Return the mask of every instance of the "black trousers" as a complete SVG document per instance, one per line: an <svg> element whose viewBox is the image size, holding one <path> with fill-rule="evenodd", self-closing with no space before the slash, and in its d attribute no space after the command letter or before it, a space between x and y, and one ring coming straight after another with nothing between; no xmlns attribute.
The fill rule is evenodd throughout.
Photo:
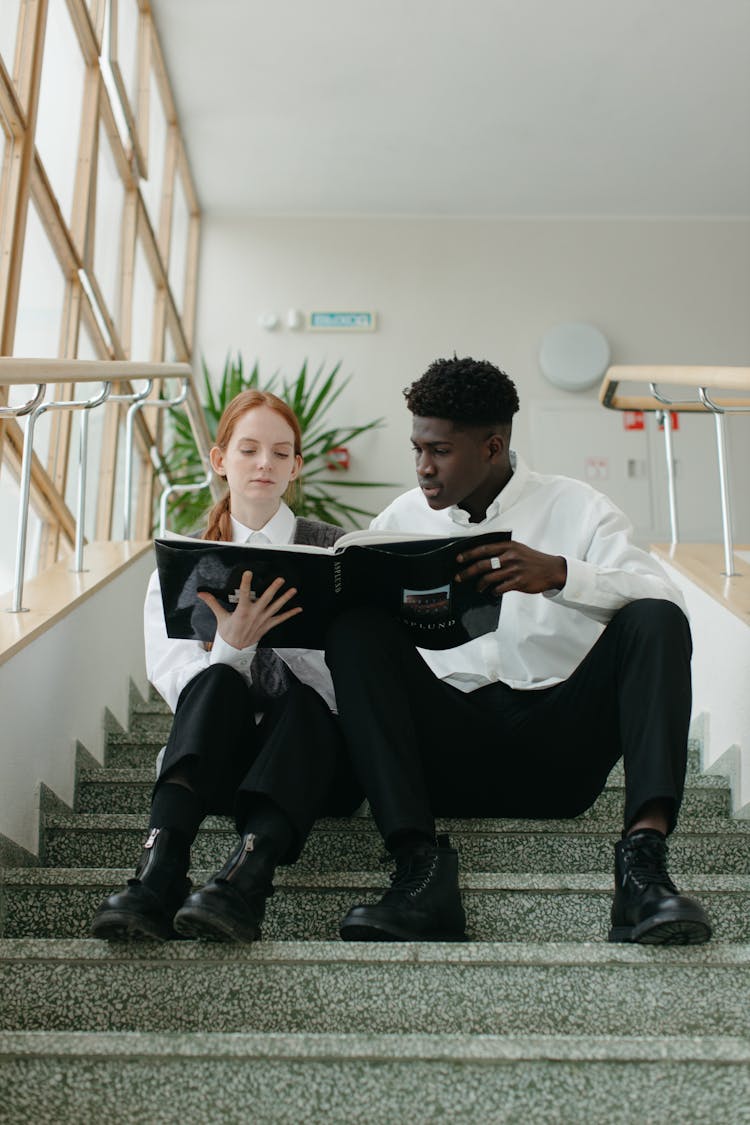
<svg viewBox="0 0 750 1125"><path fill-rule="evenodd" d="M268 797L284 812L294 829L295 844L282 862L295 862L317 817L351 815L364 797L351 769L338 720L314 689L295 680L285 694L272 702L259 724L255 723L253 698L244 678L232 667L219 664L208 667L186 685L179 697L157 787L176 773L184 772L209 813L233 815L241 832L253 795Z"/></svg>
<svg viewBox="0 0 750 1125"><path fill-rule="evenodd" d="M692 649L689 626L683 612L671 602L650 599L630 603L614 616L599 639L567 681L543 690L514 690L499 682L466 694L436 678L397 622L371 610L357 609L338 618L330 632L326 656L334 680L341 722L353 762L384 840L401 831L434 832L434 816L555 818L575 816L590 806L601 792L611 769L622 755L626 778L625 827L650 799L667 800L672 831L683 793L691 699L690 661Z"/></svg>

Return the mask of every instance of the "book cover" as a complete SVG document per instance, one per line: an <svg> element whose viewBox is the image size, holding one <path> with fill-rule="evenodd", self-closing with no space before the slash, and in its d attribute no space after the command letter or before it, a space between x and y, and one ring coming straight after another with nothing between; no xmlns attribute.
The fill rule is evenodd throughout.
<svg viewBox="0 0 750 1125"><path fill-rule="evenodd" d="M327 629L337 614L352 606L372 605L398 618L420 647L431 649L451 648L497 628L501 602L494 594L477 592L476 582L456 583L457 555L470 546L510 539L511 531L441 538L362 532L347 533L331 549L304 545L273 545L235 544L183 538L155 539L155 549L168 636L211 641L217 627L213 613L196 595L207 590L230 612L234 606L243 571L252 571L252 591L258 597L277 576L299 592L289 605L301 605L304 611L268 632L261 643L274 648L324 648Z"/></svg>

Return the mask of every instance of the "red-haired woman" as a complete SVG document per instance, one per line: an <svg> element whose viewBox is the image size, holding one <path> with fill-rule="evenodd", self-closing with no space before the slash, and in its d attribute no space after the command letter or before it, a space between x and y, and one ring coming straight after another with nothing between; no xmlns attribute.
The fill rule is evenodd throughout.
<svg viewBox="0 0 750 1125"><path fill-rule="evenodd" d="M92 923L92 935L111 940L184 936L230 941L256 940L276 865L294 863L317 816L351 814L363 797L350 771L334 707L333 689L322 651L257 648L258 642L274 627L303 609L295 603L296 590L277 578L256 601L250 597L251 573L244 573L235 610L227 613L209 593L199 595L216 616L217 628L213 644L167 638L157 574L153 574L144 604L147 676L175 713L152 801L149 832L135 875L126 888L103 901ZM342 532L339 527L294 517L284 500L302 467L300 426L291 408L273 394L251 390L240 393L224 410L210 456L214 472L226 478L229 493L212 508L204 538L231 542L332 544ZM190 849L202 821L207 814L232 814L241 839L223 867L199 890L190 894Z"/></svg>

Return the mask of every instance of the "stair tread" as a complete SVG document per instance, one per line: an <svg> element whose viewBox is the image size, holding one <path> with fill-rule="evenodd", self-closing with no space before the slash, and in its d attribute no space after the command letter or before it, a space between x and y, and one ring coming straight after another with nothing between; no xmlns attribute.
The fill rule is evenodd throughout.
<svg viewBox="0 0 750 1125"><path fill-rule="evenodd" d="M436 823L439 831L460 834L508 835L512 834L575 835L581 834L602 835L619 837L622 825L620 817L604 816L597 818L583 815L575 818L534 820L530 819L476 818L469 819L439 818ZM138 813L65 813L52 812L45 815L45 825L48 830L102 830L113 831L125 829L144 831L145 815ZM732 818L728 816L699 816L682 818L677 831L679 837L702 835L733 834L750 837L750 820ZM322 819L316 822L315 832L375 834L375 827L369 815L340 819ZM232 821L226 817L211 816L204 819L200 832L234 832Z"/></svg>
<svg viewBox="0 0 750 1125"><path fill-rule="evenodd" d="M350 1058L401 1062L422 1059L449 1062L479 1060L593 1060L624 1062L667 1060L678 1061L714 1061L746 1065L750 1060L750 1038L732 1036L668 1037L577 1035L479 1035L412 1033L382 1033L368 1034L284 1032L245 1033L179 1032L0 1032L0 1057L35 1057L53 1054L59 1057L113 1057L129 1059L182 1056L284 1059L304 1057L318 1060Z"/></svg>
<svg viewBox="0 0 750 1125"><path fill-rule="evenodd" d="M83 767L78 773L79 782L88 783L94 782L105 783L132 783L153 784L155 780L155 771L152 765L141 767ZM725 776L700 773L688 776L685 788L700 788L704 789L729 788L729 782ZM624 778L615 771L607 779L606 788L624 788Z"/></svg>
<svg viewBox="0 0 750 1125"><path fill-rule="evenodd" d="M549 873L463 872L460 877L461 887L466 890L494 890L605 891L612 894L612 874L607 872L573 873L569 874ZM6 868L1 876L6 886L49 886L53 887L105 885L124 883L132 876L132 868L41 867ZM387 882L386 870L374 871L302 872L290 869L277 871L273 879L277 888L301 888L309 891L337 889L383 889ZM684 883L683 889L722 892L744 892L750 890L750 874L715 874L705 875L686 873L679 881ZM194 882L199 883L209 878L214 871L206 868L190 871ZM680 876L677 870L672 876Z"/></svg>
<svg viewBox="0 0 750 1125"><path fill-rule="evenodd" d="M644 965L662 969L672 965L702 969L709 967L736 967L750 965L750 942L714 942L692 947L668 946L660 947L588 942L493 942L474 941L463 943L422 942L406 943L348 943L340 941L260 941L249 946L189 941L167 943L108 943L89 938L0 938L0 962L82 962L107 965L119 962L192 966L197 962L267 964L414 964L427 965L464 964L504 966L522 965L538 967Z"/></svg>

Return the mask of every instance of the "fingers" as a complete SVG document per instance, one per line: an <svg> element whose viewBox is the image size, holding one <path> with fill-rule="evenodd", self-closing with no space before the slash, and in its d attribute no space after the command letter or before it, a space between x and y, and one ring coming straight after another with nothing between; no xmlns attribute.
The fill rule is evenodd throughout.
<svg viewBox="0 0 750 1125"><path fill-rule="evenodd" d="M511 542L500 542L495 544L489 544L464 551L457 556L457 562L464 564L456 576L456 581L460 582L478 578L487 573L497 573L506 565L515 545Z"/></svg>
<svg viewBox="0 0 750 1125"><path fill-rule="evenodd" d="M511 540L503 540L493 544L485 544L475 547L463 550L457 556L457 561L464 564L472 562L474 560L481 560L496 556L502 558L503 554L507 552L517 545Z"/></svg>
<svg viewBox="0 0 750 1125"><path fill-rule="evenodd" d="M229 615L213 595L208 592L198 592L197 597L207 605L214 615L218 623Z"/></svg>

